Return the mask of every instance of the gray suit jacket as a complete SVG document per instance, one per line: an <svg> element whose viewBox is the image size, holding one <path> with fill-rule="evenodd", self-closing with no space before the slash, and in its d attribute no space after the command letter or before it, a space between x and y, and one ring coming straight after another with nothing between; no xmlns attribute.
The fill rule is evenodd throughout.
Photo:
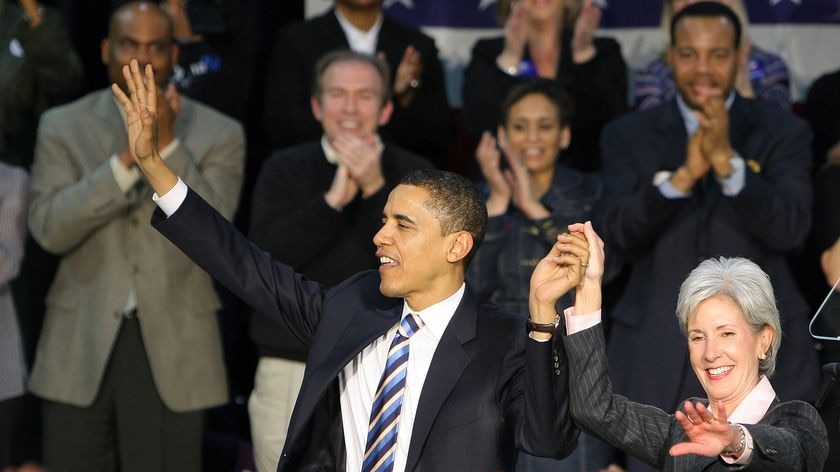
<svg viewBox="0 0 840 472"><path fill-rule="evenodd" d="M652 406L635 403L620 395L614 395L607 369L606 353L602 325L591 328L565 337L563 344L568 357L572 416L578 427L608 442L660 470L680 472L687 471L729 471L731 467L718 457L706 457L693 454L675 457L669 456L669 448L674 444L688 440L673 415ZM809 404L799 401L780 403L776 400L759 423L745 426L753 437L754 447L750 463L744 470L791 472L801 471L821 472L828 453L828 442L826 429L816 410Z"/></svg>
<svg viewBox="0 0 840 472"><path fill-rule="evenodd" d="M142 334L154 381L163 402L173 411L190 411L224 403L228 399L216 314L220 304L208 276L170 243L147 224L154 208L151 190L141 178L126 194L119 189L109 163L109 157L125 148L127 141L124 124L110 90L106 88L44 114L40 125L32 174L32 190L29 218L30 231L41 247L63 257L46 300L47 309L30 383L31 391L43 398L84 407L94 402L132 287L136 297ZM167 160L168 166L229 219L233 215L238 201L244 163L244 136L239 123L185 97L181 97L181 109L174 126L180 143Z"/></svg>

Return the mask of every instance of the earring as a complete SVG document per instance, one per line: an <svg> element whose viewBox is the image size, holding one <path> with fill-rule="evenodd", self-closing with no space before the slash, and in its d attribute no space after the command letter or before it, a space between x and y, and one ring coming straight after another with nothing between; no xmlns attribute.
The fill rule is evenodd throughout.
<svg viewBox="0 0 840 472"><path fill-rule="evenodd" d="M767 359L767 355L766 354L762 354L759 358L761 360L765 360Z"/></svg>

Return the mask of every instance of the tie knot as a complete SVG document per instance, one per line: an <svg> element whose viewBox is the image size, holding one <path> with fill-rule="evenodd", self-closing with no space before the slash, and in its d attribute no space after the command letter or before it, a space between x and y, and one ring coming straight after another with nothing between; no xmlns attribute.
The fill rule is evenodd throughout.
<svg viewBox="0 0 840 472"><path fill-rule="evenodd" d="M399 330L400 334L404 337L409 338L414 334L421 328L423 327L423 322L420 317L413 313L409 313L406 317L405 316L400 324Z"/></svg>

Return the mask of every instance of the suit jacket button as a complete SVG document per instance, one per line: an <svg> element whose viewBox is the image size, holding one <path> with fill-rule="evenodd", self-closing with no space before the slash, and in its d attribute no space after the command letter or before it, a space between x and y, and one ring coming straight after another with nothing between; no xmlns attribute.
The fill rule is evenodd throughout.
<svg viewBox="0 0 840 472"><path fill-rule="evenodd" d="M770 455L775 455L777 452L778 451L773 448L769 448L765 449L765 452Z"/></svg>
<svg viewBox="0 0 840 472"><path fill-rule="evenodd" d="M558 369L557 368L554 372L556 376L560 376L561 375L561 371Z"/></svg>

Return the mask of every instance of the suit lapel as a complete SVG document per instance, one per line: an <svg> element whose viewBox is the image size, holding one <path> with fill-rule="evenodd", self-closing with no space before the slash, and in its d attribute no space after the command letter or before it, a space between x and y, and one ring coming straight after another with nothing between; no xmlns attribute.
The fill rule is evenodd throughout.
<svg viewBox="0 0 840 472"><path fill-rule="evenodd" d="M124 123L115 100L112 96L110 89L106 89L99 96L94 106L93 113L101 122L98 132L91 133L95 138L103 151L102 154L106 159L112 154L121 152L127 145L127 136Z"/></svg>
<svg viewBox="0 0 840 472"><path fill-rule="evenodd" d="M445 331L436 349L425 380L415 416L406 465L406 472L415 468L431 428L437 417L442 405L472 360L463 345L476 337L478 308L476 298L467 287L463 298Z"/></svg>
<svg viewBox="0 0 840 472"><path fill-rule="evenodd" d="M663 160L654 171L665 170L676 170L685 160L685 154L687 143L687 134L682 116L680 112L675 99L663 104L664 110L658 117L657 130L660 138L657 142L661 149L654 150L651 154L663 156Z"/></svg>

